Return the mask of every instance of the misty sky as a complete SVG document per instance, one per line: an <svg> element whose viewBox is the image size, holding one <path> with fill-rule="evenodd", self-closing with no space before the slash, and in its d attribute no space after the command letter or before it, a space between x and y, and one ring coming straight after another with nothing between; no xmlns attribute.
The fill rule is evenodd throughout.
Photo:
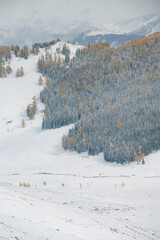
<svg viewBox="0 0 160 240"><path fill-rule="evenodd" d="M62 22L76 20L87 21L91 24L99 25L107 21L109 22L122 20L128 18L133 18L138 16L151 14L160 12L160 0L77 0L15 0L0 0L0 27L13 25L18 23L20 19L27 20L33 18L39 19L49 23L53 17L60 19Z"/></svg>
<svg viewBox="0 0 160 240"><path fill-rule="evenodd" d="M49 36L49 31L55 33L63 33L63 31L68 32L72 31L72 26L77 26L77 33L80 28L85 30L88 26L93 26L98 28L102 28L108 24L116 23L121 21L151 14L155 14L160 15L160 0L77 0L10 0L0 0L0 29L2 34L2 30L6 30L10 31L10 36L13 36L15 39L15 31L17 35L21 34L24 36L31 34L35 40L37 34L41 39L42 35Z"/></svg>

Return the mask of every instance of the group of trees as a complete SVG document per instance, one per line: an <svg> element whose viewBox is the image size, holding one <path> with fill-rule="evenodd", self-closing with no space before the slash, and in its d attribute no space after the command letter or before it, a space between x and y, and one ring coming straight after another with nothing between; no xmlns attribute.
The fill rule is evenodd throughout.
<svg viewBox="0 0 160 240"><path fill-rule="evenodd" d="M76 45L76 41L74 39L72 43L74 45ZM69 40L66 42L69 44L71 44L71 41Z"/></svg>
<svg viewBox="0 0 160 240"><path fill-rule="evenodd" d="M24 70L22 66L19 68L17 68L16 75L16 77L20 77L24 76Z"/></svg>
<svg viewBox="0 0 160 240"><path fill-rule="evenodd" d="M34 44L33 46L32 44L32 46L29 50L28 46L24 45L21 49L18 45L12 45L11 47L11 51L13 51L16 57L20 57L26 59L28 59L29 55L32 54L37 55L39 52L39 48L38 46Z"/></svg>
<svg viewBox="0 0 160 240"><path fill-rule="evenodd" d="M73 59L68 68L64 65L59 66L55 65L53 60L47 61L43 58L43 63L39 70L45 75L47 73L51 80L50 85L45 87L40 96L42 102L45 103L45 113L42 126L43 129L57 128L71 123L75 123L75 127L69 131L68 136L63 136L62 142L64 149L76 150L78 152L88 151L88 154L93 155L103 152L106 161L127 162L135 160L139 161L147 154L160 148L160 110L159 106L160 102L160 97L159 93L160 85L160 34L154 34L118 48L119 49L110 48L109 44L104 43L91 45L82 50L78 50L75 58Z"/></svg>
<svg viewBox="0 0 160 240"><path fill-rule="evenodd" d="M19 51L19 52L18 56L25 59L28 59L29 54L29 50L28 46L24 45Z"/></svg>
<svg viewBox="0 0 160 240"><path fill-rule="evenodd" d="M1 63L0 61L0 77L5 77L12 72L12 70L10 66L10 65L5 66L2 61Z"/></svg>
<svg viewBox="0 0 160 240"><path fill-rule="evenodd" d="M18 45L11 45L11 52L12 50L17 58L18 56L18 55L20 48Z"/></svg>
<svg viewBox="0 0 160 240"><path fill-rule="evenodd" d="M33 46L34 49L34 47L43 48L47 48L51 46L56 44L56 43L60 41L60 39L56 39L58 40L53 40L49 42L37 43L36 42Z"/></svg>
<svg viewBox="0 0 160 240"><path fill-rule="evenodd" d="M47 51L46 50L45 56L42 55L38 62L37 67L39 72L40 71L43 75L47 74L45 72L46 64L48 67L48 62L50 65L50 70L53 72L55 68L64 64L69 65L70 61L70 51L69 47L65 44L64 44L62 49L59 47L57 47L56 52L53 58L52 54ZM64 59L59 55L62 54L65 56L65 59Z"/></svg>
<svg viewBox="0 0 160 240"><path fill-rule="evenodd" d="M11 45L11 47L5 46L0 46L0 63L2 59L5 59L6 61L10 60L12 55L11 56L11 51L13 51L16 57L20 57L26 59L28 59L29 55L32 54L37 55L39 52L39 48L49 48L49 47L54 45L61 40L60 39L54 40L53 40L49 42L38 43L34 43L30 49L25 44L24 46L20 48L20 46L16 45ZM66 56L66 61L68 61L69 49L68 49L66 53L63 54ZM75 40L74 42L73 40L73 44L76 44Z"/></svg>
<svg viewBox="0 0 160 240"><path fill-rule="evenodd" d="M53 57L51 53L46 52L45 56L42 55L39 59L37 65L37 70L42 73L43 76L48 75L49 77L53 76L53 75L57 69L61 69L62 66L65 65L65 61L62 59L61 59L60 55L57 56L55 52L54 57Z"/></svg>
<svg viewBox="0 0 160 240"><path fill-rule="evenodd" d="M5 77L12 72L12 70L9 64L10 64L11 57L12 57L10 49L8 46L0 46L0 77ZM7 63L8 65L5 64Z"/></svg>
<svg viewBox="0 0 160 240"><path fill-rule="evenodd" d="M7 63L9 60L11 60L11 56L12 57L10 48L7 46L0 46L0 63L4 58Z"/></svg>
<svg viewBox="0 0 160 240"><path fill-rule="evenodd" d="M32 45L32 48L30 49L30 53L36 55L38 55L39 51L39 47L35 45Z"/></svg>
<svg viewBox="0 0 160 240"><path fill-rule="evenodd" d="M43 85L43 80L41 76L40 76L38 80L38 85L41 86Z"/></svg>
<svg viewBox="0 0 160 240"><path fill-rule="evenodd" d="M52 77L56 70L59 69L64 65L68 66L70 63L70 51L69 47L65 44L64 43L62 50L59 46L58 48L57 46L56 53L54 53L54 56L48 51L45 52L45 57L43 54L39 59L37 65L37 70L42 73L43 76L47 75L46 74L50 77ZM65 59L63 59L63 57L59 54L63 54L65 57Z"/></svg>
<svg viewBox="0 0 160 240"><path fill-rule="evenodd" d="M28 59L29 54L29 50L28 46L24 45L21 49L18 45L13 45L12 44L11 49L15 54L16 57L20 57L26 59Z"/></svg>
<svg viewBox="0 0 160 240"><path fill-rule="evenodd" d="M35 114L36 114L38 109L37 105L37 101L35 96L34 95L32 104L29 104L27 107L27 115L31 121L32 120L35 118Z"/></svg>

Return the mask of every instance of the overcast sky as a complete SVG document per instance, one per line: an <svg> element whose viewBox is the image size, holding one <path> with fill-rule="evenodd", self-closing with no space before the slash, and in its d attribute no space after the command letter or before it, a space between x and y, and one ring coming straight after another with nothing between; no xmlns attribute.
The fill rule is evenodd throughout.
<svg viewBox="0 0 160 240"><path fill-rule="evenodd" d="M85 28L87 24L91 26L98 27L100 28L108 24L115 23L123 20L130 19L145 15L154 14L160 15L160 0L77 0L11 0L0 0L0 30L12 29L10 35L14 35L14 32L18 31L19 33L22 32L22 35L29 34L33 34L33 31L37 31L37 34L42 34L42 32L47 35L49 31L56 33L62 32L64 30L68 32L72 30L70 23L79 24L81 23L81 28Z"/></svg>
<svg viewBox="0 0 160 240"><path fill-rule="evenodd" d="M54 17L59 18L63 22L71 20L75 20L88 21L89 23L99 25L106 21L110 22L128 18L133 18L138 16L151 14L154 13L160 13L160 0L77 0L16 0L0 0L0 27L7 26L14 24L18 24L19 20L24 19L32 18L32 17L43 20L44 22L48 22Z"/></svg>

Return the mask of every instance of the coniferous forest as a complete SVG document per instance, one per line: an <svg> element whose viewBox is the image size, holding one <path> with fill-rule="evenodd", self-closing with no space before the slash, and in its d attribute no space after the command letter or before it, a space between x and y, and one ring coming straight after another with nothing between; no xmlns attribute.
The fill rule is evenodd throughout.
<svg viewBox="0 0 160 240"><path fill-rule="evenodd" d="M62 63L47 57L42 57L38 62L38 69L43 75L50 78L50 83L43 90L40 95L41 100L45 105L44 117L42 125L42 129L47 129L56 128L74 123L74 127L69 132L67 136L63 135L62 142L63 148L73 150L79 153L87 151L89 155L95 155L103 152L105 161L108 161L121 163L133 161L141 161L144 156L160 148L160 48L160 33L156 33L152 35L135 40L118 48L111 48L108 43L93 44L76 52L76 57L69 62Z"/></svg>

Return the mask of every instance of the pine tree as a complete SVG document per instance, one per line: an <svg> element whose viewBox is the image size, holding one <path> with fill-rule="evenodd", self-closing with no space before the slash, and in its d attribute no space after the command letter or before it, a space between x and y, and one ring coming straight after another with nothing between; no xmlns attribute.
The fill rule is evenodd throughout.
<svg viewBox="0 0 160 240"><path fill-rule="evenodd" d="M70 61L70 57L68 52L65 56L65 63L68 65Z"/></svg>
<svg viewBox="0 0 160 240"><path fill-rule="evenodd" d="M19 68L17 68L16 75L16 77L20 77L21 76L21 72Z"/></svg>
<svg viewBox="0 0 160 240"><path fill-rule="evenodd" d="M38 83L41 87L43 84L43 80L41 76L40 76L38 80Z"/></svg>
<svg viewBox="0 0 160 240"><path fill-rule="evenodd" d="M20 57L25 58L23 59L28 59L29 54L29 50L27 46L25 45L20 49L19 53Z"/></svg>
<svg viewBox="0 0 160 240"><path fill-rule="evenodd" d="M24 76L24 71L23 67L19 67L21 68L17 68L16 75L16 77L20 77Z"/></svg>
<svg viewBox="0 0 160 240"><path fill-rule="evenodd" d="M32 110L34 114L36 113L38 109L37 104L37 102L35 101L33 101L32 106Z"/></svg>
<svg viewBox="0 0 160 240"><path fill-rule="evenodd" d="M24 76L24 70L22 66L20 69L20 75L21 77Z"/></svg>
<svg viewBox="0 0 160 240"><path fill-rule="evenodd" d="M8 65L6 68L7 73L10 74L12 71L11 67Z"/></svg>
<svg viewBox="0 0 160 240"><path fill-rule="evenodd" d="M25 128L25 121L26 120L22 119L21 124L22 128Z"/></svg>
<svg viewBox="0 0 160 240"><path fill-rule="evenodd" d="M46 74L45 79L45 83L47 87L50 87L50 84L51 82L49 77L48 74Z"/></svg>
<svg viewBox="0 0 160 240"><path fill-rule="evenodd" d="M62 141L62 145L65 150L67 149L67 137L64 135L63 134Z"/></svg>
<svg viewBox="0 0 160 240"><path fill-rule="evenodd" d="M32 110L29 112L29 119L32 120L34 119L34 114Z"/></svg>

